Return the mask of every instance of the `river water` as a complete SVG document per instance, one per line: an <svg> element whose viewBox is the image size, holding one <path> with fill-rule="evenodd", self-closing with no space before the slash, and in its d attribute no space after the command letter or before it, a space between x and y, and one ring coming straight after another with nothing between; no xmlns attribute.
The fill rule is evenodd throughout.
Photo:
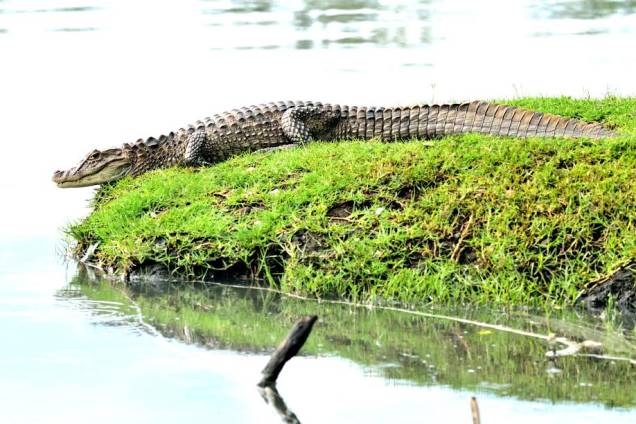
<svg viewBox="0 0 636 424"><path fill-rule="evenodd" d="M546 343L469 326L455 327L436 319L405 322L402 314L351 309L314 309L276 298L274 311L253 300L239 312L228 307L226 321L249 329L249 322L279 319L268 340L256 340L256 331L237 345L237 335L214 336L219 327L202 324L168 325L168 318L182 322L188 318L151 308L167 302L174 292L147 295L79 277L73 264L64 264L64 225L85 215L93 189L59 190L49 181L52 171L72 165L88 151L170 131L193 120L230 108L272 100L303 99L362 104L399 104L540 95L602 96L609 94L636 96L636 55L630 54L636 41L636 2L615 0L423 1L300 1L0 0L0 188L2 195L0 229L0 422L169 422L188 419L221 422L278 422L277 414L261 398L253 385L270 349L276 345L290 316L310 311L323 317L315 332L316 343L307 356L292 360L278 385L289 407L305 422L469 422L468 398L477 395L485 422L634 422L636 418L635 369L622 362L578 358L553 364L545 360ZM513 326L544 333L556 328L575 337L611 340L613 354L628 355L634 339L622 339L602 321L569 315L544 318L519 317ZM222 294L202 290L177 300L215 306L234 298L237 305L252 296L240 290ZM500 312L438 311L493 322L508 321ZM356 322L370 335L366 342L346 333ZM452 347L467 345L466 353L453 352ZM336 316L345 334L338 336ZM448 350L425 348L449 344ZM404 341L396 334L410 334Z"/></svg>

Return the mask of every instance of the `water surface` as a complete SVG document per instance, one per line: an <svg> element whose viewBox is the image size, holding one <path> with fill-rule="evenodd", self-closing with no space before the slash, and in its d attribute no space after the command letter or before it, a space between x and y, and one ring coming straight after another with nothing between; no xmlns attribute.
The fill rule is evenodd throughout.
<svg viewBox="0 0 636 424"><path fill-rule="evenodd" d="M356 1L246 1L0 0L0 105L2 218L0 222L0 329L4 335L0 355L0 417L3 422L167 422L187 419L226 422L275 422L279 420L253 387L268 352L278 341L295 315L310 310L324 317L307 347L309 355L292 361L281 380L279 390L303 422L468 421L468 396L478 395L485 422L588 421L633 422L636 415L633 392L634 369L623 363L569 357L557 364L546 363L544 342L381 312L298 305L289 300L265 298L279 309L273 311L244 293L207 292L204 304L223 309L226 325L214 329L235 329L251 321L272 323L257 341L253 332L238 344L236 332L222 337L194 331L187 338L169 308L147 309L184 296L173 294L133 293L95 283L80 283L72 266L68 269L60 260L65 250L61 227L85 214L93 189L57 190L49 180L53 170L74 164L87 151L173 130L193 120L229 108L273 100L302 99L364 104L398 104L536 95L635 95L636 56L630 53L636 40L636 4L632 1ZM573 335L611 340L616 354L629 353L616 332L599 332L598 323L587 318L551 319L551 326L572 333L572 326L586 329ZM445 312L498 322L511 320L509 315L458 310ZM512 321L524 329L536 320L523 315ZM242 322L231 318L242 304ZM368 340L347 328L370 334ZM542 320L536 331L549 331Z"/></svg>

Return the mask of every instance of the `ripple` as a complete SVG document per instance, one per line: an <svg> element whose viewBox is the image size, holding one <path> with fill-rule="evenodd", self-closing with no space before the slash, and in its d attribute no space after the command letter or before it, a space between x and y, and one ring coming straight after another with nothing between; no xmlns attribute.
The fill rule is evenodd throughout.
<svg viewBox="0 0 636 424"><path fill-rule="evenodd" d="M69 13L93 11L102 9L100 7L86 6L80 7L66 7L52 8L30 9L4 9L1 13L25 14L34 13L40 14L41 13Z"/></svg>
<svg viewBox="0 0 636 424"><path fill-rule="evenodd" d="M97 31L97 28L93 27L85 27L83 28L57 28L49 30L52 32L86 32Z"/></svg>

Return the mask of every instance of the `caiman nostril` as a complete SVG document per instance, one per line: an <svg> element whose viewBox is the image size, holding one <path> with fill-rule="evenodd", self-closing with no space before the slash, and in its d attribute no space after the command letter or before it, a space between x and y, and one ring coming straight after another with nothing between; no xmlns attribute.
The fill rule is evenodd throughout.
<svg viewBox="0 0 636 424"><path fill-rule="evenodd" d="M66 174L65 171L59 170L58 170L53 173L53 175L52 180L55 182L61 178Z"/></svg>

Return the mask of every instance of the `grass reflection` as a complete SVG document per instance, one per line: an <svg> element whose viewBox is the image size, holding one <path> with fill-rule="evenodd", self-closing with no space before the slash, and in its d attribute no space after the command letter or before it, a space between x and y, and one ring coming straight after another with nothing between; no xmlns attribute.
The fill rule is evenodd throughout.
<svg viewBox="0 0 636 424"><path fill-rule="evenodd" d="M209 286L176 284L143 285L132 288L97 280L89 281L85 273L80 273L71 284L88 299L119 302L127 312L139 307L144 321L151 324L165 336L214 349L229 349L241 352L266 352L274 348L299 316L317 314L320 320L303 350L306 355L333 355L352 360L366 368L368 373L396 382L404 382L424 386L443 386L529 400L547 400L551 402L598 402L611 407L630 407L636 405L636 368L628 362L600 360L587 357L570 356L548 360L545 355L549 348L546 342L513 334L481 328L461 323L415 316L386 310L296 300L270 291L214 285ZM554 319L544 316L469 308L457 308L453 311L441 310L437 312L490 323L502 323L513 328L541 333L555 332L575 340L592 339L603 342L605 354L635 354L633 336L625 336L621 331L596 328L571 312Z"/></svg>

